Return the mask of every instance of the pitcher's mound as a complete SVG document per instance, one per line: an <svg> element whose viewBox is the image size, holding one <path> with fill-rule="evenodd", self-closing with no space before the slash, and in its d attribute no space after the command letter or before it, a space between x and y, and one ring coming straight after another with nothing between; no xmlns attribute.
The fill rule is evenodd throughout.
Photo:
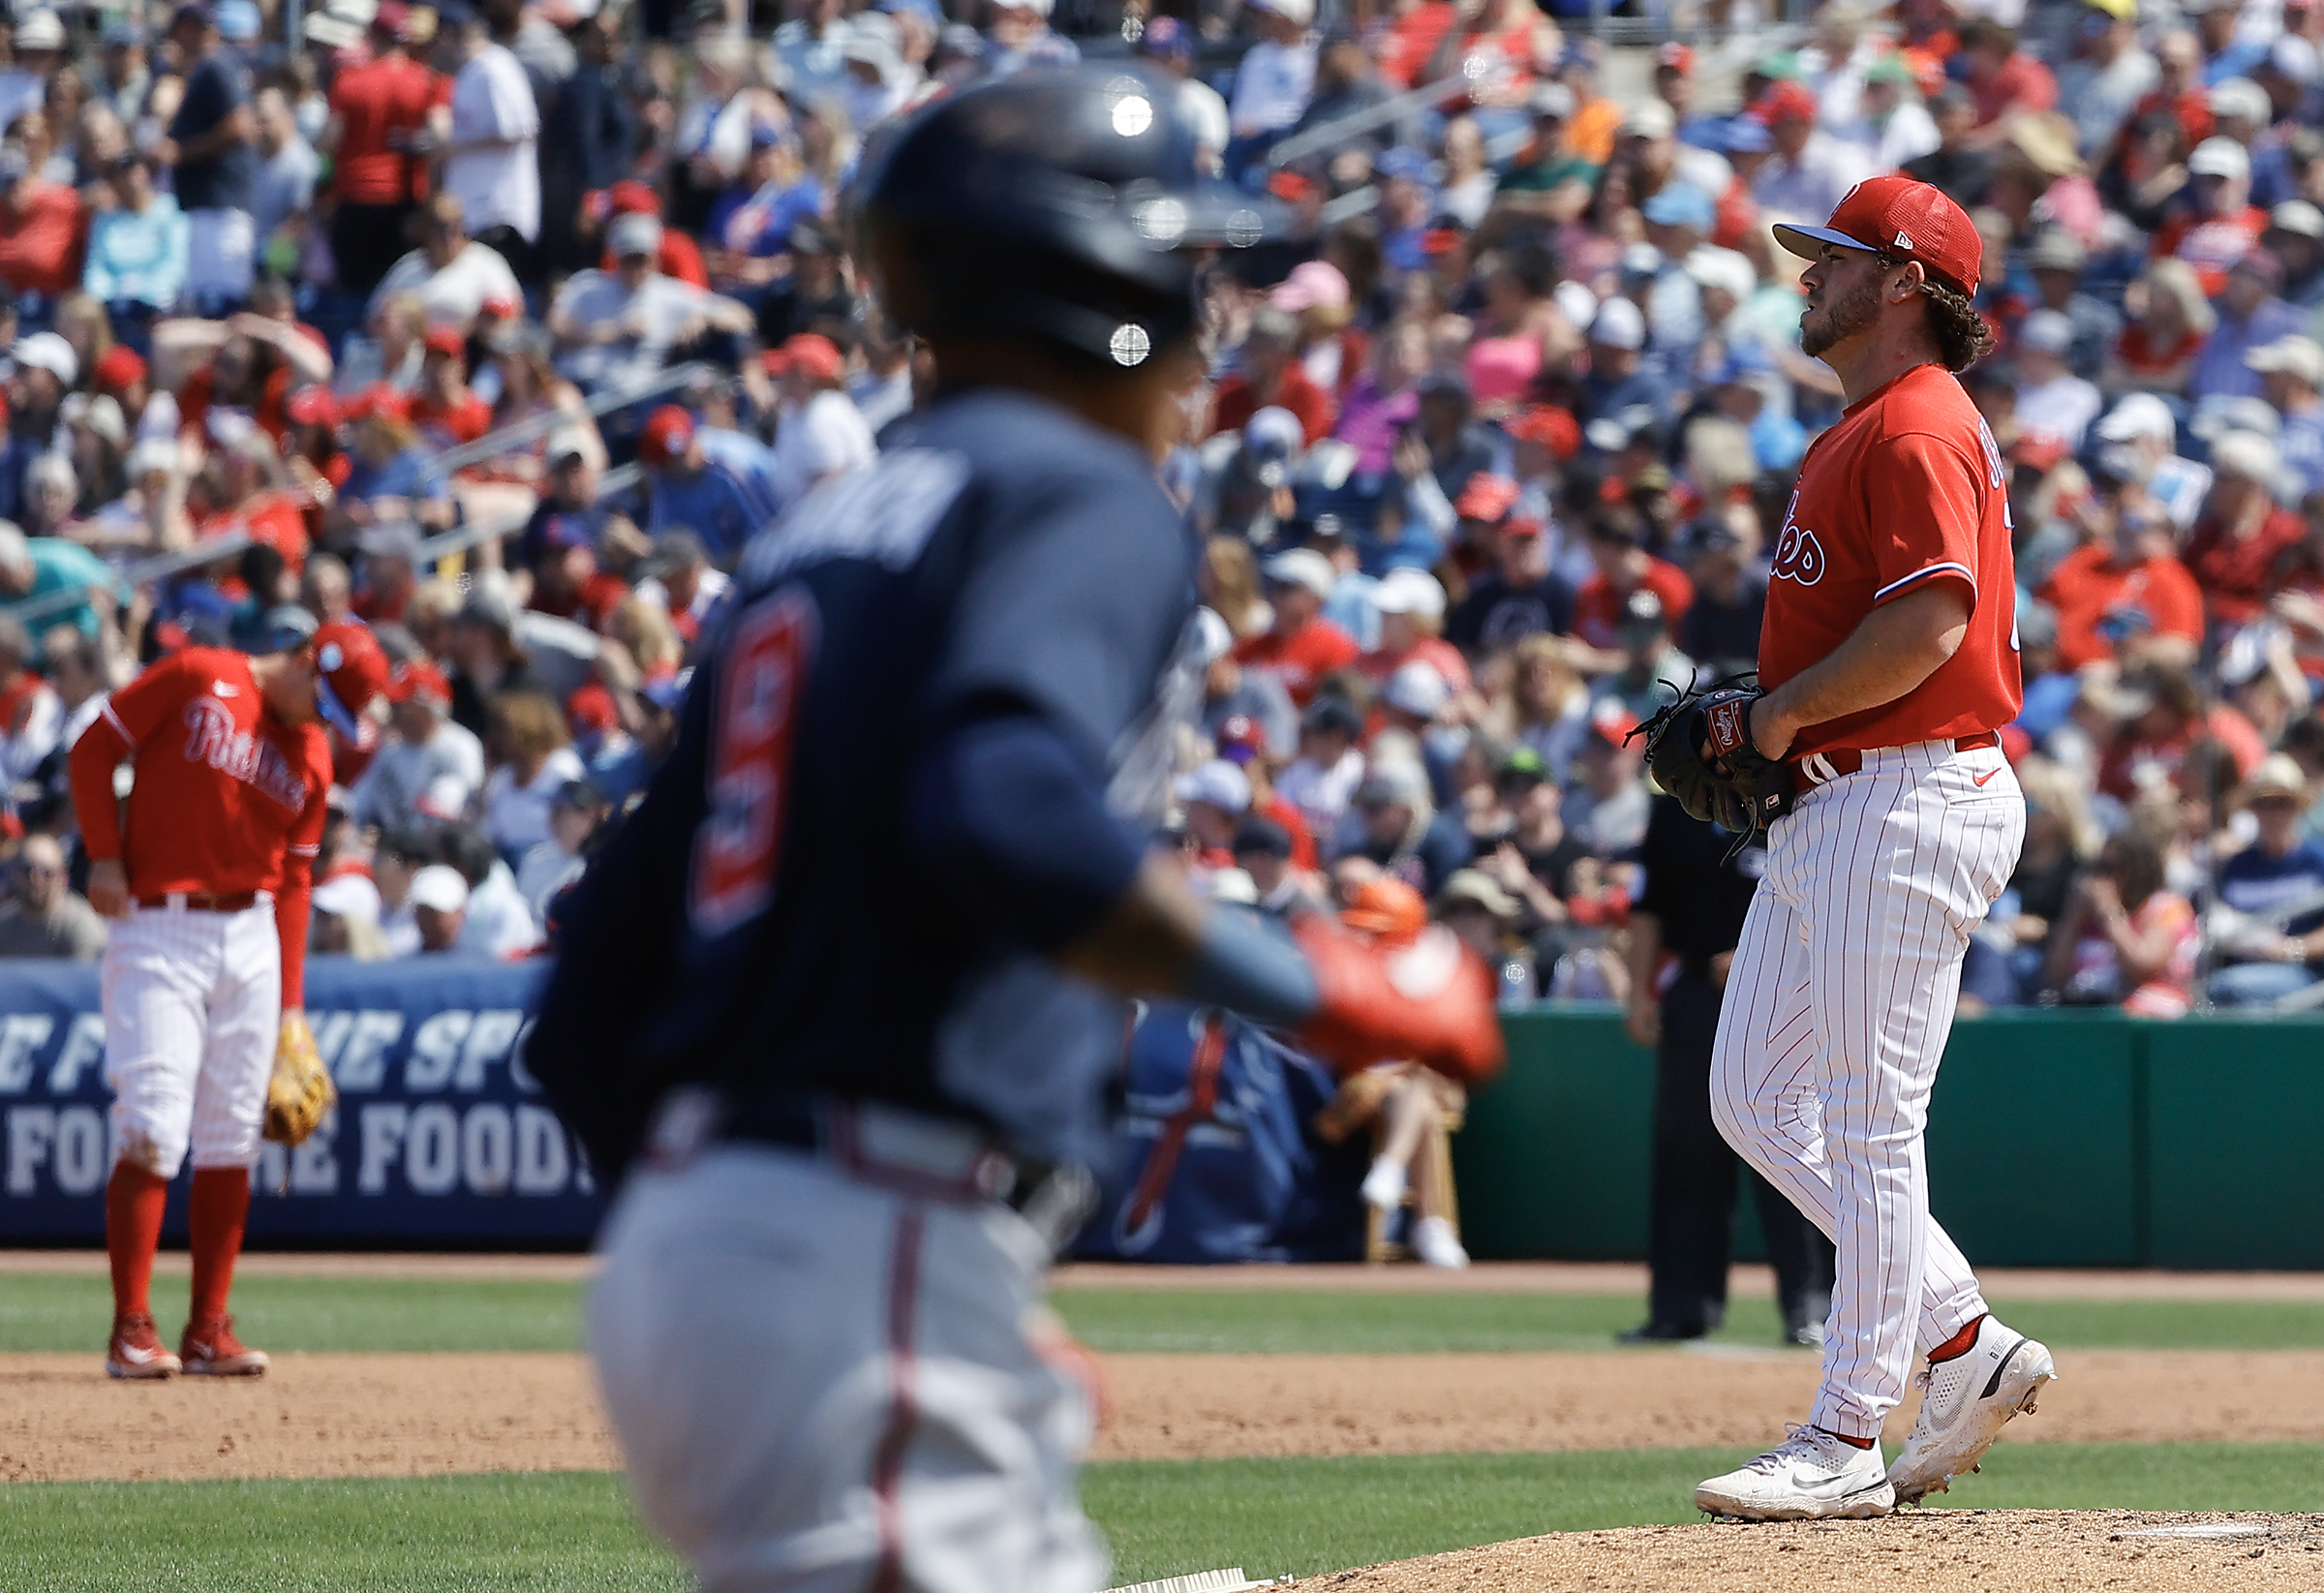
<svg viewBox="0 0 2324 1593"><path fill-rule="evenodd" d="M1699 1524L1556 1534L1303 1580L1300 1585L1340 1593L1575 1593L1593 1588L1629 1593L1802 1593L1902 1589L1954 1593L2059 1593L2059 1589L2133 1593L2324 1587L2324 1516L1938 1510L1905 1511L1876 1521Z"/></svg>

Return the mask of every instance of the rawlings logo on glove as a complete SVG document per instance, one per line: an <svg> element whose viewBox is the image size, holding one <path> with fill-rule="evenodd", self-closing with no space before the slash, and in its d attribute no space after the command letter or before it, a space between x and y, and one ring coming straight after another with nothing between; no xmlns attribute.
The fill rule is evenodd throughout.
<svg viewBox="0 0 2324 1593"><path fill-rule="evenodd" d="M1715 824L1744 838L1790 811L1794 796L1793 777L1786 764L1761 755L1751 737L1752 707L1765 694L1757 685L1726 686L1702 693L1691 686L1631 734L1647 737L1647 763L1659 787L1676 799L1692 818Z"/></svg>

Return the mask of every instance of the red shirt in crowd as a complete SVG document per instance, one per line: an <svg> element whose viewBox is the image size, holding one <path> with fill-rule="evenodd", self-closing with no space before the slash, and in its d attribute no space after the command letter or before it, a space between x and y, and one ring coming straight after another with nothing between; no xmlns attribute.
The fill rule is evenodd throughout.
<svg viewBox="0 0 2324 1593"><path fill-rule="evenodd" d="M1406 661L1427 662L1456 694L1472 689L1472 678L1466 659L1457 648L1440 637L1423 637L1403 652L1394 654L1377 651L1363 655L1358 661L1359 670L1375 685L1384 685Z"/></svg>
<svg viewBox="0 0 2324 1593"><path fill-rule="evenodd" d="M1575 596L1574 633L1596 649L1610 650L1620 647L1619 631L1630 592L1617 590L1601 571L1585 579ZM1662 603L1667 624L1675 634L1695 597L1691 579L1674 565L1650 555L1647 570L1639 586L1654 593Z"/></svg>
<svg viewBox="0 0 2324 1593"><path fill-rule="evenodd" d="M2199 644L2203 634L2203 597L2195 580L2176 557L2156 556L2125 566L2116 564L2107 545L2092 544L2077 549L2060 562L2037 595L2056 610L2059 662L2069 671L2115 657L2115 645L2099 628L2107 622L2134 616L2138 629L2148 634L2179 636Z"/></svg>
<svg viewBox="0 0 2324 1593"><path fill-rule="evenodd" d="M265 491L202 518L195 530L199 540L243 532L257 542L276 549L293 575L301 574L310 540L306 514L312 496L298 487Z"/></svg>
<svg viewBox="0 0 2324 1593"><path fill-rule="evenodd" d="M2167 220L2154 237L2151 252L2154 259L2178 258L2194 268L2206 296L2217 296L2224 289L2228 272L2237 260L2256 246L2268 224L2268 212L2249 205L2234 215L2208 218L2186 212Z"/></svg>
<svg viewBox="0 0 2324 1593"><path fill-rule="evenodd" d="M475 441L491 429L492 414L490 407L472 392L456 403L446 405L431 397L423 396L414 401L412 414L414 423L424 430L432 429L453 444L464 444Z"/></svg>
<svg viewBox="0 0 2324 1593"><path fill-rule="evenodd" d="M84 217L78 194L70 186L34 179L17 186L15 206L0 210L0 279L16 291L57 295L78 287L81 279L81 254L84 237Z"/></svg>
<svg viewBox="0 0 2324 1593"><path fill-rule="evenodd" d="M343 130L334 157L334 191L340 203L392 205L419 202L428 195L426 161L392 146L390 137L421 130L433 107L449 104L450 81L409 57L394 54L342 70L332 84L328 102Z"/></svg>
<svg viewBox="0 0 2324 1593"><path fill-rule="evenodd" d="M1362 653L1358 643L1336 625L1319 618L1289 636L1273 631L1242 641L1236 648L1232 657L1246 668L1270 673L1280 681L1296 706L1304 708L1312 699L1321 682L1328 676L1356 662Z"/></svg>
<svg viewBox="0 0 2324 1593"><path fill-rule="evenodd" d="M1955 587L1971 605L1967 631L1954 655L1912 690L1889 703L1803 728L1790 749L1794 758L1836 749L1879 748L1996 731L2018 717L2023 684L2015 645L2015 582L2004 466L2000 450L1956 377L1939 365L1924 363L1896 377L1843 412L1842 419L1810 445L1776 544L1759 651L1760 680L1772 690L1836 651L1878 605L1942 582Z"/></svg>
<svg viewBox="0 0 2324 1593"><path fill-rule="evenodd" d="M86 851L93 861L121 860L132 898L148 899L175 893L227 895L272 891L282 944L282 999L286 1009L303 1005L303 967L313 859L320 849L333 772L327 736L320 725L287 726L266 708L245 654L197 647L157 661L111 697L69 753L71 786ZM134 756L137 779L124 811L114 798L113 770Z"/></svg>
<svg viewBox="0 0 2324 1593"><path fill-rule="evenodd" d="M2207 598L2212 621L2238 625L2258 615L2272 591L2272 575L2280 558L2306 538L2304 520L2291 509L2272 507L2253 536L2237 538L2217 519L2198 520L2186 545L2185 563Z"/></svg>
<svg viewBox="0 0 2324 1593"><path fill-rule="evenodd" d="M1306 444L1311 445L1330 435L1337 414L1335 402L1307 374L1296 358L1286 369L1274 396L1262 404L1247 378L1239 374L1228 377L1218 387L1214 402L1212 434L1241 430L1261 407L1278 407L1290 411L1301 422Z"/></svg>
<svg viewBox="0 0 2324 1593"><path fill-rule="evenodd" d="M2023 50L2013 51L1997 71L1982 83L1972 81L1966 85L1975 106L1977 126L1982 127L2012 111L2042 112L2055 108L2059 96L2058 84L2050 70L2037 59Z"/></svg>

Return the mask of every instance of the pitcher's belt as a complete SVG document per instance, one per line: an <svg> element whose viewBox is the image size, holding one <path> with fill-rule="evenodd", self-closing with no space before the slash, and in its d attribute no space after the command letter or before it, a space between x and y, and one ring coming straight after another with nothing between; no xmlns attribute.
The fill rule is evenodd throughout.
<svg viewBox="0 0 2324 1593"><path fill-rule="evenodd" d="M1866 750L1837 749L1789 760L1798 789L1805 790L1861 770L1867 753ZM1989 731L1959 738L1949 743L1953 751L1966 751L1999 746L1998 733Z"/></svg>

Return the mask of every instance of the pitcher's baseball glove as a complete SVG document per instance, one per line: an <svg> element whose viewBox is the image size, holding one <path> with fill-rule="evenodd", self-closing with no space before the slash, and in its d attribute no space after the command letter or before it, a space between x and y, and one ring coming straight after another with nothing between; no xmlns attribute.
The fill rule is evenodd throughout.
<svg viewBox="0 0 2324 1593"><path fill-rule="evenodd" d="M292 1011L282 1015L273 1073L269 1081L262 1132L265 1139L294 1147L309 1137L337 1100L335 1086L321 1058L304 1013Z"/></svg>
<svg viewBox="0 0 2324 1593"><path fill-rule="evenodd" d="M1657 783L1697 820L1713 822L1740 837L1763 828L1791 809L1794 793L1791 772L1783 764L1764 757L1751 742L1751 707L1765 693L1756 685L1729 685L1699 692L1691 685L1632 734L1646 736L1648 764Z"/></svg>

